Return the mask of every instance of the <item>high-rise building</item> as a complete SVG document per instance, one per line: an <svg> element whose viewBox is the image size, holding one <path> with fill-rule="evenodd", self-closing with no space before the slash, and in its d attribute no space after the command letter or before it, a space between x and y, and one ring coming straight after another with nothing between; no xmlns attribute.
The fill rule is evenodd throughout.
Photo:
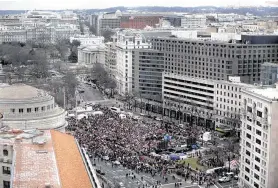
<svg viewBox="0 0 278 188"><path fill-rule="evenodd" d="M276 84L276 88L265 87L249 89L242 89L242 96L243 108L242 110L241 143L240 171L239 182L241 187L258 188L276 188L278 184L278 178L274 175L277 171L278 167L277 160L278 152L277 147L278 129L277 125L278 119L278 89Z"/></svg>

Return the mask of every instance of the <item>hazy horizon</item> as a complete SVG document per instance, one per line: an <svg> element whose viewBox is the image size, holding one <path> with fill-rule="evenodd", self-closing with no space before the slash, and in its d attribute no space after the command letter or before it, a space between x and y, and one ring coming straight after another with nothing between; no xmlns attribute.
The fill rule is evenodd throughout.
<svg viewBox="0 0 278 188"><path fill-rule="evenodd" d="M128 7L151 6L158 6L173 7L177 6L184 7L210 6L222 7L229 6L271 6L270 4L266 4L264 0L254 0L256 1L248 0L235 1L233 0L213 0L209 1L205 0L195 0L193 5L190 1L181 0L161 1L155 0L151 1L143 0L139 1L119 0L115 1L107 0L98 1L96 2L88 0L46 0L48 1L40 0L0 0L0 10L30 10L34 9L45 10L52 10L75 9L98 9L114 7L121 6Z"/></svg>

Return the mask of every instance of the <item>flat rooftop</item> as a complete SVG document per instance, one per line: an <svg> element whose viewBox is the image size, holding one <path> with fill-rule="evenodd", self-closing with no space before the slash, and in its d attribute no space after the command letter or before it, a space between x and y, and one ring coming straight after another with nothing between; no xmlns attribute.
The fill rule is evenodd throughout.
<svg viewBox="0 0 278 188"><path fill-rule="evenodd" d="M256 88L248 89L247 91L257 94L272 100L278 100L278 88L266 87L265 88L263 87L261 88Z"/></svg>
<svg viewBox="0 0 278 188"><path fill-rule="evenodd" d="M14 150L12 177L12 185L16 188L42 188L48 185L54 188L93 188L93 186L81 154L77 143L74 137L71 135L54 130L41 131L36 129L28 130L1 128L0 131L0 140L1 144L5 144L12 145Z"/></svg>
<svg viewBox="0 0 278 188"><path fill-rule="evenodd" d="M56 163L55 153L54 150L50 132L46 131L43 135L41 139L45 139L47 141L43 144L34 144L31 142L18 141L14 144L15 156L15 162L14 160L15 165L13 177L13 187L27 188L34 187L42 187L46 185L50 185L53 187L58 188L62 187L60 181L58 170Z"/></svg>
<svg viewBox="0 0 278 188"><path fill-rule="evenodd" d="M58 168L62 187L65 188L92 188L93 186L87 173L86 167L85 166L81 155L77 144L75 138L71 135L59 132L60 131L50 130L51 134L57 163Z"/></svg>

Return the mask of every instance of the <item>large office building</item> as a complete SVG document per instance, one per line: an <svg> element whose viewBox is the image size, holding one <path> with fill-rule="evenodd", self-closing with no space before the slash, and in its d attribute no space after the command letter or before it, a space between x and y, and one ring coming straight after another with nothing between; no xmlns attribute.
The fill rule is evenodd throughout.
<svg viewBox="0 0 278 188"><path fill-rule="evenodd" d="M3 188L54 188L71 188L75 187L82 188L99 188L101 187L97 177L96 172L91 163L89 157L86 153L85 149L81 147L73 136L68 134L53 130L47 130L43 131L36 129L24 130L4 129L2 128L0 132L0 165L1 169L0 174L0 187Z"/></svg>
<svg viewBox="0 0 278 188"><path fill-rule="evenodd" d="M273 63L265 62L267 63L263 63L261 67L261 84L264 85L271 85L275 84L278 80L278 65L277 63Z"/></svg>
<svg viewBox="0 0 278 188"><path fill-rule="evenodd" d="M218 41L195 39L189 39L174 37L162 37L152 38L151 44L153 49L158 50L164 53L164 72L178 74L192 77L216 80L228 80L228 76L240 76L242 81L246 83L256 83L260 82L260 77L261 64L265 62L274 62L278 61L278 36L270 35L241 35L241 40Z"/></svg>
<svg viewBox="0 0 278 188"><path fill-rule="evenodd" d="M156 50L140 49L136 50L135 48L132 53L132 88L133 92L140 94L141 96L145 98L149 98L155 100L161 100L162 96L162 75L164 68L164 62L163 53Z"/></svg>
<svg viewBox="0 0 278 188"><path fill-rule="evenodd" d="M165 115L172 117L175 116L178 120L187 121L187 122L191 120L187 119L191 116L195 116L195 121L199 121L199 123L206 123L207 120L212 121L214 106L214 97L215 84L210 80L203 79L191 77L175 74L165 72L163 75L163 87L162 85L163 101L164 111ZM200 120L199 117L204 117Z"/></svg>
<svg viewBox="0 0 278 188"><path fill-rule="evenodd" d="M189 121L187 117L193 115L200 118L203 124L209 125L207 121L214 123L215 128L240 130L241 123L242 103L242 89L260 87L256 85L246 84L240 82L240 77L229 77L229 81L221 80L210 80L174 74L172 73L164 73L163 76L162 89L165 115L174 117L183 121Z"/></svg>
<svg viewBox="0 0 278 188"><path fill-rule="evenodd" d="M64 131L67 124L65 117L66 112L55 103L54 98L48 94L44 91L27 85L22 84L8 85L4 84L0 86L0 112L3 116L1 122L3 126L7 126L16 129L40 129L44 130L49 129L54 129Z"/></svg>
<svg viewBox="0 0 278 188"><path fill-rule="evenodd" d="M277 159L278 154L277 145L278 131L277 127L278 107L278 88L270 88L260 87L262 88L244 89L242 92L243 109L242 114L243 114L241 132L241 148L239 184L241 187L256 188L277 188L278 180L275 174L278 168Z"/></svg>

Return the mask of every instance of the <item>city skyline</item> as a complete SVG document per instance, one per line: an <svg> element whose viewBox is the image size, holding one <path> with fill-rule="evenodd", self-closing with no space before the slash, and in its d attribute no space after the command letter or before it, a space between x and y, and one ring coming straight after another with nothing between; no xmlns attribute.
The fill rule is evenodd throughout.
<svg viewBox="0 0 278 188"><path fill-rule="evenodd" d="M268 6L272 6L263 0L258 0L254 1L248 0L236 1L228 0L222 1L224 0L214 0L210 1L200 0L195 0L193 4L188 1L179 0L165 1L160 1L156 0L152 1L142 0L137 2L124 0L113 1L109 0L104 0L100 2L93 2L89 0L78 0L80 1L72 0L59 0L58 2L54 0L43 1L41 0L0 0L0 10L29 10L36 9L45 10L74 9L84 9L105 8L121 6L131 7L142 6L163 6L167 7L176 6L186 7L207 6Z"/></svg>

